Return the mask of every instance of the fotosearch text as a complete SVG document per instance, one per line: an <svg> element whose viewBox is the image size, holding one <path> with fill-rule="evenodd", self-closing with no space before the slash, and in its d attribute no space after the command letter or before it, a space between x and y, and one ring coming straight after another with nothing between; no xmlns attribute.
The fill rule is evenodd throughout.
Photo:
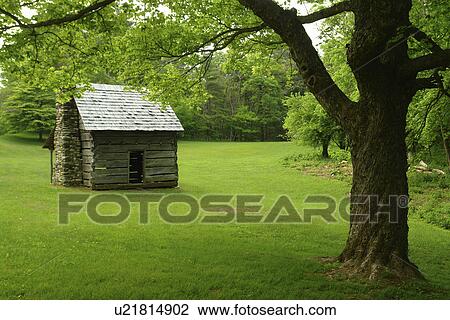
<svg viewBox="0 0 450 320"><path fill-rule="evenodd" d="M402 210L408 207L408 197L403 195L391 195L382 200L377 195L367 195L349 196L338 199L328 195L307 195L301 203L297 203L287 195L281 195L271 202L261 194L209 194L199 197L193 195L180 193L167 194L159 193L127 193L123 194L113 193L90 194L86 193L59 193L58 198L58 222L62 225L69 224L73 216L85 213L91 221L97 224L110 225L125 223L134 213L138 213L138 224L150 224L152 219L156 217L167 224L188 224L192 223L213 224L227 224L231 223L244 224L311 224L316 218L328 223L337 223L341 221L348 221L352 223L377 223L382 219L387 219L391 223L397 223ZM133 210L134 205L139 209Z"/></svg>

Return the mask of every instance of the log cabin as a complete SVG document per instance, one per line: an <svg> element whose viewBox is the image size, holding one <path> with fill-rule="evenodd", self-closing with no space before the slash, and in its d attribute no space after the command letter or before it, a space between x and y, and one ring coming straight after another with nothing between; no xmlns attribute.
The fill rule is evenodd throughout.
<svg viewBox="0 0 450 320"><path fill-rule="evenodd" d="M43 147L50 150L51 156L52 181L55 185L68 186L83 186L96 190L143 188L178 187L177 137L183 130L181 123L172 109L145 100L142 94L132 91L126 91L122 85L91 84L93 90L87 91L80 97L76 97L66 104L57 105L56 114L56 125Z"/></svg>

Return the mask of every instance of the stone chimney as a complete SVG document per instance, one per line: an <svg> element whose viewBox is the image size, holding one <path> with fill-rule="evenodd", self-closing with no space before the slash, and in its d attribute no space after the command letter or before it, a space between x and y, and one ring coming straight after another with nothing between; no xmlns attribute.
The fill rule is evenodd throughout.
<svg viewBox="0 0 450 320"><path fill-rule="evenodd" d="M54 136L55 160L53 174L53 182L55 185L68 186L81 186L83 181L82 172L81 138L79 124L79 113L74 100L62 105L57 105L56 110L56 124Z"/></svg>

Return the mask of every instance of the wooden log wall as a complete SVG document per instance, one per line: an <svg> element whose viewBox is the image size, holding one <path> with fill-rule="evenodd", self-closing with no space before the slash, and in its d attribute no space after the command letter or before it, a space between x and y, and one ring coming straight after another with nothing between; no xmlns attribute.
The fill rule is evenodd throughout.
<svg viewBox="0 0 450 320"><path fill-rule="evenodd" d="M98 190L109 189L133 188L138 187L146 188L155 187L174 187L178 185L177 144L176 132L140 132L94 131L90 133L86 132L82 133L83 149L83 162L85 185ZM140 151L144 153L144 182L141 184L129 184L129 153L135 151Z"/></svg>
<svg viewBox="0 0 450 320"><path fill-rule="evenodd" d="M94 141L93 143L93 138L90 132L83 129L81 124L81 135L82 157L83 183L84 186L88 187L92 187L93 160L94 156L93 151Z"/></svg>

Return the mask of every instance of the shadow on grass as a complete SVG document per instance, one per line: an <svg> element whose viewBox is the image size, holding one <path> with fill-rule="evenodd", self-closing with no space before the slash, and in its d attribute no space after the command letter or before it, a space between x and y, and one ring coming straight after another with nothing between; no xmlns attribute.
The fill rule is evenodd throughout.
<svg viewBox="0 0 450 320"><path fill-rule="evenodd" d="M19 133L17 134L7 134L0 136L2 140L18 144L34 145L38 145L43 146L47 138L46 136L41 140L39 140L38 136L30 133Z"/></svg>

